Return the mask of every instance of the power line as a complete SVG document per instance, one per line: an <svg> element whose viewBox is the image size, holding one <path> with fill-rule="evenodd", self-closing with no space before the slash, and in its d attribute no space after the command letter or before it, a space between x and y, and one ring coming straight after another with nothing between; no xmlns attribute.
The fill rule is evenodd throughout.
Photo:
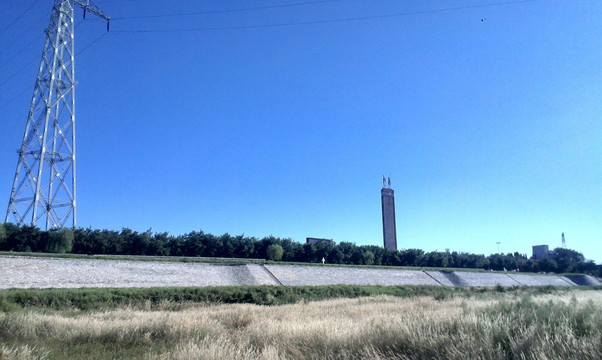
<svg viewBox="0 0 602 360"><path fill-rule="evenodd" d="M33 44L39 41L41 39L39 39L41 34L40 34L35 38L34 38L30 41L22 48L8 58L4 60L4 64L0 64L0 69L6 66L8 62L9 62L17 56L21 54L22 52L28 48Z"/></svg>
<svg viewBox="0 0 602 360"><path fill-rule="evenodd" d="M109 33L110 32L103 32L103 33L90 43L75 53L76 56L80 55L87 50L93 46L101 40L105 35Z"/></svg>
<svg viewBox="0 0 602 360"><path fill-rule="evenodd" d="M11 36L14 40L3 47L7 48L9 47L13 44L21 41L24 35L30 33L32 29L36 27L41 26L40 24L43 20L47 19L47 14L45 14L37 20L29 27L17 35L15 36Z"/></svg>
<svg viewBox="0 0 602 360"><path fill-rule="evenodd" d="M38 59L38 57L31 59L25 63L20 67L12 74L9 76L5 78L4 78L2 82L0 82L0 87L7 83L8 81L12 79L16 76L24 69Z"/></svg>
<svg viewBox="0 0 602 360"><path fill-rule="evenodd" d="M182 32L205 31L231 30L267 28L306 25L334 23L369 20L387 18L410 16L454 11L478 8L492 7L499 6L539 1L537 0L516 0L486 4L472 5L426 10L391 14L377 15L331 19L281 23L253 25L228 26L220 27L208 27L180 29L171 29L155 30L151 29L135 30L116 30L111 32L118 33L165 33Z"/></svg>
<svg viewBox="0 0 602 360"><path fill-rule="evenodd" d="M7 26L4 29L0 30L0 33L3 33L15 24L28 12L36 5L39 0L36 0L28 6L16 19Z"/></svg>
<svg viewBox="0 0 602 360"><path fill-rule="evenodd" d="M323 0L319 1L312 1L296 3L253 7L233 9L219 10L208 11L192 12L169 14L144 15L136 16L120 17L112 18L111 20L141 19L150 18L176 17L183 16L203 15L212 14L227 13L240 12L262 10L281 8L293 7L326 3L336 2L342 0Z"/></svg>
<svg viewBox="0 0 602 360"><path fill-rule="evenodd" d="M75 55L80 55L89 49L100 41L108 32L103 32L103 33L84 47L78 51L77 51ZM0 109L5 107L26 93L31 87L26 87L15 96L6 102L1 104ZM21 70L37 59L32 59L27 63L17 70L17 72L12 75L0 84L2 86L9 80L16 76ZM76 26L81 24L81 20Z"/></svg>
<svg viewBox="0 0 602 360"><path fill-rule="evenodd" d="M0 65L0 69L6 66L8 62L14 58L26 49L30 47L33 43L39 40L39 35L36 35L36 38L34 38L24 47L19 50L15 54L11 55L8 59L4 60L4 64ZM37 59L37 57L35 58L30 60L25 64L21 66L18 70L7 78L6 78L2 80L4 81L0 82L0 86L4 85L7 81L11 79L15 76L25 67ZM77 28L83 21L82 19L75 24L75 28ZM32 28L33 26L28 29L28 30Z"/></svg>
<svg viewBox="0 0 602 360"><path fill-rule="evenodd" d="M35 57L25 63L14 72L14 73L7 77L3 79L0 83L0 87L2 86L19 74L22 70L39 58ZM75 23L75 28L77 28L83 21L84 20L80 20L76 25Z"/></svg>
<svg viewBox="0 0 602 360"><path fill-rule="evenodd" d="M20 92L12 98L10 99L6 102L0 105L0 109L1 109L12 103L14 101L18 99L22 96L28 91L31 91L31 86L30 88L29 86L25 88Z"/></svg>
<svg viewBox="0 0 602 360"><path fill-rule="evenodd" d="M39 26L42 21L47 18L47 14L46 14L38 19L30 26L19 34L15 36L10 36L15 40L3 46L5 50L9 48L14 44L18 42L22 42L25 35L31 33L31 30ZM12 60L18 55L20 54L36 42L40 40L40 36L44 34L41 32L35 35L25 46L18 50L7 58L1 61L4 63L0 65L0 69L4 67Z"/></svg>

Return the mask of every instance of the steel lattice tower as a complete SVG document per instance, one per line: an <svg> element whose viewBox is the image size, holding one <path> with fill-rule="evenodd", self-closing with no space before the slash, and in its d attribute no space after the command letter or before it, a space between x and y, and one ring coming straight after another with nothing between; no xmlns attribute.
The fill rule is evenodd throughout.
<svg viewBox="0 0 602 360"><path fill-rule="evenodd" d="M74 33L74 4L84 9L84 18L87 10L107 21L107 31L109 17L88 0L55 0L48 28L45 30L46 38L21 147L18 151L18 161L5 221L8 222L11 216L18 225L44 226L46 230L68 226L76 227L76 175L75 122Z"/></svg>

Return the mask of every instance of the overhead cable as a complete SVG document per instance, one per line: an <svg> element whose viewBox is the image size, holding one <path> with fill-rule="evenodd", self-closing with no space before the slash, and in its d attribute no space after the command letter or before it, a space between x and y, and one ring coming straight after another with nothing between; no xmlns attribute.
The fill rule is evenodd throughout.
<svg viewBox="0 0 602 360"><path fill-rule="evenodd" d="M17 18L7 25L4 29L0 30L0 33L3 33L15 24L28 12L36 5L39 0L36 0L28 6Z"/></svg>
<svg viewBox="0 0 602 360"><path fill-rule="evenodd" d="M508 1L485 4L471 5L445 8L428 10L422 10L409 12L389 14L353 17L319 20L312 20L306 21L252 25L241 25L235 26L213 27L187 28L181 29L150 29L128 30L114 30L113 33L164 33L183 32L206 31L231 30L268 28L320 24L347 22L399 17L436 13L446 12L469 9L499 6L523 3L534 2L539 0L516 0L512 1Z"/></svg>
<svg viewBox="0 0 602 360"><path fill-rule="evenodd" d="M121 20L153 18L174 17L186 16L203 15L211 14L228 13L250 11L273 9L280 8L293 7L326 3L336 2L342 0L321 0L319 1L312 1L296 3L274 5L266 6L262 6L243 8L234 9L216 10L206 11L192 12L169 14L143 15L135 16L119 17L113 18L110 20Z"/></svg>

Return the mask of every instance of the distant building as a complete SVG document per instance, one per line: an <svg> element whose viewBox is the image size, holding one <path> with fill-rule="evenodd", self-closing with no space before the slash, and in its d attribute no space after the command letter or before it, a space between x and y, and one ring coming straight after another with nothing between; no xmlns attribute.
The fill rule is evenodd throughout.
<svg viewBox="0 0 602 360"><path fill-rule="evenodd" d="M547 245L539 245L535 246L532 246L532 259L537 260L545 259L554 257L554 252L549 250L549 246Z"/></svg>
<svg viewBox="0 0 602 360"><path fill-rule="evenodd" d="M394 192L391 188L391 183L390 178L386 181L383 175L383 187L381 190L382 218L383 226L383 236L384 248L391 250L397 250L396 230L395 213Z"/></svg>
<svg viewBox="0 0 602 360"><path fill-rule="evenodd" d="M317 238L307 237L306 239L306 243L309 244L326 243L330 243L334 244L334 241L331 239Z"/></svg>

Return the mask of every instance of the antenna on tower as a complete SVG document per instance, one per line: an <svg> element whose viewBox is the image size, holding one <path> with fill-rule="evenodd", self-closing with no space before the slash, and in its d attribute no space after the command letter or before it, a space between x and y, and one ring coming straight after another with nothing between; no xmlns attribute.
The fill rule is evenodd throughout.
<svg viewBox="0 0 602 360"><path fill-rule="evenodd" d="M564 232L562 234L562 247L565 248L566 248L566 244Z"/></svg>
<svg viewBox="0 0 602 360"><path fill-rule="evenodd" d="M5 220L7 223L11 215L18 225L38 226L44 223L46 229L64 227L69 222L74 229L76 225L75 107L74 36L74 4L106 20L108 25L110 18L89 0L55 0L46 34L46 38L21 147L18 151L18 161Z"/></svg>
<svg viewBox="0 0 602 360"><path fill-rule="evenodd" d="M382 179L383 183L383 188L391 189L391 179L389 176L388 178L383 175Z"/></svg>

